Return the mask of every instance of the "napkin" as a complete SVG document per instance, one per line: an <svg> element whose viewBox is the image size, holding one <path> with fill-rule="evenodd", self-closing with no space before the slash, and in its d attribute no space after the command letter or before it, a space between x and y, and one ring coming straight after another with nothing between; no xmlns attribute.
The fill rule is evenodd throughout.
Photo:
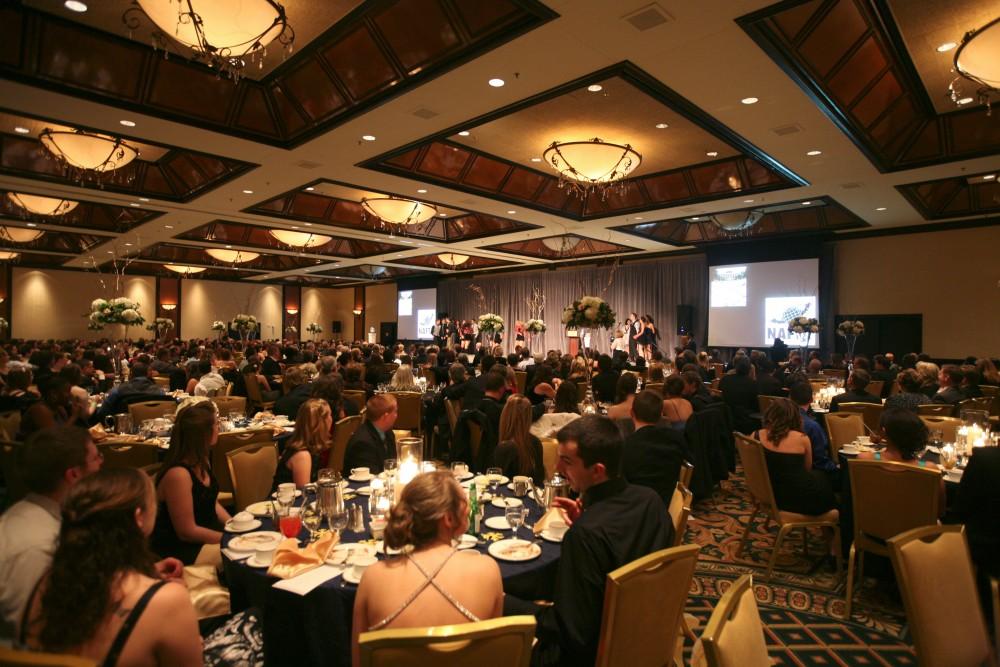
<svg viewBox="0 0 1000 667"><path fill-rule="evenodd" d="M560 519L569 524L567 516L563 510L557 507L552 507L534 524L533 529L534 534L538 535L546 529L551 521L556 519Z"/></svg>
<svg viewBox="0 0 1000 667"><path fill-rule="evenodd" d="M274 588L283 590L304 596L322 584L342 574L345 568L341 567L324 564L317 568L313 569L293 578L280 580L273 585Z"/></svg>
<svg viewBox="0 0 1000 667"><path fill-rule="evenodd" d="M268 570L268 574L283 579L290 579L321 566L325 561L329 553L339 540L339 534L331 531L322 536L319 540L299 549L297 539L289 538L281 542L276 549L272 562Z"/></svg>
<svg viewBox="0 0 1000 667"><path fill-rule="evenodd" d="M106 430L102 424L97 424L89 428L89 432L92 440L96 443L104 440L108 438L108 434Z"/></svg>

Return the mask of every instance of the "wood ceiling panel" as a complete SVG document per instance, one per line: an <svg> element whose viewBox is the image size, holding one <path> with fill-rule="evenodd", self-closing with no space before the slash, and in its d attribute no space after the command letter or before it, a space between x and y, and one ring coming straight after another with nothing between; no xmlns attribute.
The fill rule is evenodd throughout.
<svg viewBox="0 0 1000 667"><path fill-rule="evenodd" d="M457 180L471 156L469 151L453 146L449 146L439 142L435 142L428 147L417 168L420 172L450 180Z"/></svg>
<svg viewBox="0 0 1000 667"><path fill-rule="evenodd" d="M301 109L314 121L318 120L335 113L344 106L345 100L338 90L335 84L326 73L318 61L311 59L304 61L302 65L291 72L284 80L285 91L296 99Z"/></svg>
<svg viewBox="0 0 1000 667"><path fill-rule="evenodd" d="M391 5L373 18L379 31L385 38L399 62L408 71L425 65L433 60L442 58L459 45L461 40L438 0L402 0Z"/></svg>
<svg viewBox="0 0 1000 667"><path fill-rule="evenodd" d="M295 217L320 220L326 219L328 212L328 208L331 203L330 198L317 196L307 193L298 193L292 196L292 202L289 209L289 214Z"/></svg>
<svg viewBox="0 0 1000 667"><path fill-rule="evenodd" d="M830 71L864 35L867 29L867 24L853 2L837 2L803 41L799 51L819 77L825 77Z"/></svg>
<svg viewBox="0 0 1000 667"><path fill-rule="evenodd" d="M691 198L693 194L682 172L674 172L646 178L641 180L642 186L648 193L651 200L658 203L685 200Z"/></svg>
<svg viewBox="0 0 1000 667"><path fill-rule="evenodd" d="M880 46L874 36L869 36L857 50L851 55L849 59L829 80L829 87L841 104L848 106L853 103L860 93L878 76L887 68L888 62Z"/></svg>
<svg viewBox="0 0 1000 667"><path fill-rule="evenodd" d="M733 194L743 189L742 179L736 164L731 161L727 161L697 168L691 170L691 176L697 192L704 195L725 193L726 194Z"/></svg>
<svg viewBox="0 0 1000 667"><path fill-rule="evenodd" d="M39 42L41 56L38 61L38 70L39 75L75 88L96 90L133 101L139 98L144 63L149 50L137 45L122 41L103 40L100 33L66 23L45 22L42 26Z"/></svg>
<svg viewBox="0 0 1000 667"><path fill-rule="evenodd" d="M235 125L240 128L278 138L280 132L268 107L267 96L262 86L258 85L247 85L235 120Z"/></svg>
<svg viewBox="0 0 1000 667"><path fill-rule="evenodd" d="M479 0L453 0L453 4L456 8L470 34L477 37L489 32L504 23L514 20L519 15L519 9L516 4L507 0L493 0L486 2Z"/></svg>
<svg viewBox="0 0 1000 667"><path fill-rule="evenodd" d="M800 32L813 16L824 0L810 0L810 1L789 9L776 17L775 22L787 40L791 42L795 41Z"/></svg>
<svg viewBox="0 0 1000 667"><path fill-rule="evenodd" d="M398 74L389 59L379 46L366 25L361 25L323 52L326 61L344 84L354 100L359 100L374 92L382 89L399 80Z"/></svg>
<svg viewBox="0 0 1000 667"><path fill-rule="evenodd" d="M971 110L979 113L968 114L963 117L962 121L950 124L952 145L957 152L969 152L980 151L988 147L995 147L999 149L993 152L994 156L1000 153L1000 125L996 112L992 115L988 115L981 110Z"/></svg>
<svg viewBox="0 0 1000 667"><path fill-rule="evenodd" d="M9 6L0 6L0 63L13 67L19 67L22 47L22 36L24 29L24 22L23 15Z"/></svg>
<svg viewBox="0 0 1000 667"><path fill-rule="evenodd" d="M481 155L477 155L474 159L463 179L466 184L475 187L492 190L498 189L511 171L511 166L504 162Z"/></svg>
<svg viewBox="0 0 1000 667"><path fill-rule="evenodd" d="M508 196L520 199L532 200L539 189L546 180L552 180L551 177L545 177L538 173L521 168L515 168L502 188L501 193Z"/></svg>
<svg viewBox="0 0 1000 667"><path fill-rule="evenodd" d="M220 79L213 71L202 68L193 69L182 62L157 58L155 62L155 83L150 90L149 105L195 117L213 124L221 124L226 120L229 110L235 99L237 92L236 85L219 85Z"/></svg>

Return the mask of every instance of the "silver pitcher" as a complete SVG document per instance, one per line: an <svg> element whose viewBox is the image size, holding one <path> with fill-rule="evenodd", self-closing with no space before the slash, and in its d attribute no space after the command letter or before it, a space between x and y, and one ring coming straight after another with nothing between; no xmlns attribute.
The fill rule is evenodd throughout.
<svg viewBox="0 0 1000 667"><path fill-rule="evenodd" d="M121 414L110 415L104 418L104 424L106 428L111 429L120 434L131 434L133 427L132 419L129 413L119 413Z"/></svg>
<svg viewBox="0 0 1000 667"><path fill-rule="evenodd" d="M562 478L557 471L551 479L545 481L542 497L543 504L547 508L551 507L555 498L560 497L568 497L570 488L568 481Z"/></svg>

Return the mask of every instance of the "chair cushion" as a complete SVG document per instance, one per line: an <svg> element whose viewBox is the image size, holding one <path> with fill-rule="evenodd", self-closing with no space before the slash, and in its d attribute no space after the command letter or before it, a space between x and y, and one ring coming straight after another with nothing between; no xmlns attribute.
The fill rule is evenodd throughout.
<svg viewBox="0 0 1000 667"><path fill-rule="evenodd" d="M780 511L778 512L781 523L800 523L826 521L829 522L837 522L839 519L839 513L837 509L832 509L821 515L806 515L792 512Z"/></svg>

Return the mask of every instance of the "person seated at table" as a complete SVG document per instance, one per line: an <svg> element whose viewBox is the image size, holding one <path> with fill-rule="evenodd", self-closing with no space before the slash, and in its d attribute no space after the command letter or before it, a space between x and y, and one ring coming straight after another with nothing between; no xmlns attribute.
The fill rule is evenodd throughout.
<svg viewBox="0 0 1000 667"><path fill-rule="evenodd" d="M954 406L966 398L961 389L964 375L959 367L950 363L941 367L938 376L938 380L939 390L932 396L932 402L936 404L945 404Z"/></svg>
<svg viewBox="0 0 1000 667"><path fill-rule="evenodd" d="M975 367L981 378L980 383L992 386L1000 386L1000 371L998 371L996 366L991 359L984 357L976 360Z"/></svg>
<svg viewBox="0 0 1000 667"><path fill-rule="evenodd" d="M233 390L233 395L245 397L249 398L247 389L247 385L251 383L256 383L263 401L267 402L276 400L281 394L280 390L272 390L269 381L261 372L261 368L259 362L252 360L245 364L240 372L238 380L235 384Z"/></svg>
<svg viewBox="0 0 1000 667"><path fill-rule="evenodd" d="M622 473L630 483L650 488L657 492L665 504L669 503L680 474L680 469L687 456L687 445L683 434L676 429L661 425L662 399L656 391L644 390L637 395L631 404L629 416L633 420L634 431L625 438L621 465Z"/></svg>
<svg viewBox="0 0 1000 667"><path fill-rule="evenodd" d="M552 413L560 414L558 413L580 414L579 403L579 389L574 383L564 382L559 385L554 394Z"/></svg>
<svg viewBox="0 0 1000 667"><path fill-rule="evenodd" d="M663 386L662 417L668 421L670 426L676 430L683 431L687 422L694 410L691 403L684 396L685 381L680 375L672 375L666 378Z"/></svg>
<svg viewBox="0 0 1000 667"><path fill-rule="evenodd" d="M630 417L632 403L636 395L638 384L637 376L632 373L624 373L619 377L616 387L616 392L614 404L607 409L607 416L612 419L621 419Z"/></svg>
<svg viewBox="0 0 1000 667"><path fill-rule="evenodd" d="M40 399L39 395L33 392L28 388L32 385L33 379L30 367L24 364L11 362L9 368L3 393L0 397L0 407L2 411L17 410L23 413L32 404Z"/></svg>
<svg viewBox="0 0 1000 667"><path fill-rule="evenodd" d="M187 399L177 410L167 453L156 479L156 489L159 506L151 543L154 551L164 557L169 556L176 557L185 564L192 564L199 560L211 562L216 556L215 551L206 546L220 544L222 536L221 528L230 519L230 515L218 502L218 484L210 466L210 450L218 440L218 424L217 409L214 403L205 398Z"/></svg>
<svg viewBox="0 0 1000 667"><path fill-rule="evenodd" d="M161 580L155 566L156 559L146 542L158 514L152 484L146 474L133 468L101 470L77 482L69 492L63 509L58 543L50 568L31 596L21 633L22 642L33 649L80 656L109 665L202 665L202 645L197 618L186 587Z"/></svg>
<svg viewBox="0 0 1000 667"><path fill-rule="evenodd" d="M547 364L537 366L526 389L525 396L535 405L542 403L547 399L554 399L556 394L556 388L558 385L555 380L553 369ZM575 384L570 384L575 390Z"/></svg>
<svg viewBox="0 0 1000 667"><path fill-rule="evenodd" d="M916 362L915 369L922 379L921 392L932 399L937 393L939 388L940 367L932 362L923 360Z"/></svg>
<svg viewBox="0 0 1000 667"><path fill-rule="evenodd" d="M228 383L213 367L210 359L203 359L197 363L199 378L195 386L193 392L188 392L193 395L210 397L218 395L221 391L225 389Z"/></svg>
<svg viewBox="0 0 1000 667"><path fill-rule="evenodd" d="M978 398L984 395L980 387L981 377L974 365L966 364L960 367L962 375L962 380L960 388L964 399Z"/></svg>
<svg viewBox="0 0 1000 667"><path fill-rule="evenodd" d="M499 433L501 415L506 397L507 381L503 371L495 365L486 377L485 390L483 398L473 408L483 412L493 428L493 433Z"/></svg>
<svg viewBox="0 0 1000 667"><path fill-rule="evenodd" d="M262 362L261 373L266 377L271 378L282 376L281 354L281 350L278 345L272 344L267 346L267 353Z"/></svg>
<svg viewBox="0 0 1000 667"><path fill-rule="evenodd" d="M591 379L591 387L595 401L609 403L614 401L618 378L620 374L613 369L611 357L605 354L601 354L598 358L597 363L599 372Z"/></svg>
<svg viewBox="0 0 1000 667"><path fill-rule="evenodd" d="M831 401L830 408L830 412L835 412L839 411L840 405L844 403L864 403L881 404L882 401L880 397L865 391L870 381L870 376L868 372L862 369L855 369L848 378L846 384L848 389L844 393L836 395Z"/></svg>
<svg viewBox="0 0 1000 667"><path fill-rule="evenodd" d="M929 429L923 420L913 412L905 409L884 409L880 419L880 425L885 448L881 451L863 451L858 454L857 459L893 461L934 470L939 468L933 461L919 460L918 457L927 447L929 439Z"/></svg>
<svg viewBox="0 0 1000 667"><path fill-rule="evenodd" d="M321 375L311 386L310 397L324 400L329 405L334 422L338 421L343 418L360 414L360 409L354 401L343 396L342 391L343 382L339 375L331 374L325 376Z"/></svg>
<svg viewBox="0 0 1000 667"><path fill-rule="evenodd" d="M324 399L312 398L305 401L298 410L293 433L287 438L273 478L272 491L276 491L281 483L294 482L297 488L301 489L314 480L319 467L320 454L330 448L333 423L332 413L328 404Z"/></svg>
<svg viewBox="0 0 1000 667"><path fill-rule="evenodd" d="M724 375L719 384L719 389L722 393L723 400L732 411L734 427L738 431L745 434L754 430L759 422L751 415L759 411L758 396L758 389L753 366L748 356L741 356L735 359L733 366L735 373Z"/></svg>
<svg viewBox="0 0 1000 667"><path fill-rule="evenodd" d="M965 524L971 558L976 568L976 579L980 594L980 600L989 622L993 611L990 601L990 578L1000 578L1000 523L997 519L997 512L1000 507L1000 447L975 447L966 467L959 486L956 508L957 518Z"/></svg>
<svg viewBox="0 0 1000 667"><path fill-rule="evenodd" d="M789 389L789 399L799 407L802 421L802 431L809 438L812 454L812 468L821 471L828 477L832 488L840 488L838 464L830 456L829 444L825 431L809 412L813 399L813 389L811 383L804 381L792 385Z"/></svg>
<svg viewBox="0 0 1000 667"><path fill-rule="evenodd" d="M572 360L569 372L566 377L567 380L573 382L582 382L587 383L590 379L590 374L588 371L586 362L583 357L577 356Z"/></svg>
<svg viewBox="0 0 1000 667"><path fill-rule="evenodd" d="M42 399L35 402L23 413L20 424L20 441L40 430L56 426L86 426L86 407L77 401L72 400L70 380L61 375L50 376L42 390Z"/></svg>
<svg viewBox="0 0 1000 667"><path fill-rule="evenodd" d="M493 558L457 556L454 542L468 529L468 502L465 494L449 471L421 473L405 486L398 501L392 508L385 531L385 545L396 550L411 545L413 550L396 557L379 561L368 568L358 588L353 610L352 637L353 665L359 665L359 635L363 632L385 629L450 625L496 618L502 614L504 596L499 566Z"/></svg>
<svg viewBox="0 0 1000 667"><path fill-rule="evenodd" d="M931 403L933 401L921 391L922 379L914 369L905 369L898 374L896 379L900 387L900 392L889 396L885 401L885 410L902 408L917 413L918 406Z"/></svg>
<svg viewBox="0 0 1000 667"><path fill-rule="evenodd" d="M683 396L690 404L694 412L697 412L717 404L720 400L710 393L701 380L700 374L695 371L681 371L680 376L684 383Z"/></svg>
<svg viewBox="0 0 1000 667"><path fill-rule="evenodd" d="M513 394L505 403L499 420L498 445L493 456L493 465L503 469L503 474L510 478L520 475L531 477L536 485L543 485L545 477L541 441L530 432L532 421L532 405L523 395Z"/></svg>
<svg viewBox="0 0 1000 667"><path fill-rule="evenodd" d="M780 510L810 515L821 515L836 507L832 487L823 472L813 469L812 443L803 431L801 411L795 403L786 398L775 398L763 415L763 427L755 432L754 438L762 443L776 503Z"/></svg>
<svg viewBox="0 0 1000 667"><path fill-rule="evenodd" d="M347 478L351 473L351 469L359 467L368 467L372 474L382 473L384 460L396 457L395 437L392 428L398 416L398 407L396 399L391 393L380 393L367 400L364 423L358 427L348 442L345 453L343 475Z"/></svg>
<svg viewBox="0 0 1000 667"><path fill-rule="evenodd" d="M164 390L156 384L150 375L150 370L148 366L137 361L131 368L131 379L113 388L107 395L101 406L95 414L93 421L101 421L105 417L127 411L127 405L134 401L151 400L163 400Z"/></svg>
<svg viewBox="0 0 1000 667"><path fill-rule="evenodd" d="M301 366L291 366L286 369L282 379L282 385L283 395L275 401L273 412L277 415L284 415L291 419L296 415L301 405L310 397L311 387Z"/></svg>
<svg viewBox="0 0 1000 667"><path fill-rule="evenodd" d="M374 387L364 382L364 367L356 363L350 363L343 369L344 385L345 390L362 391L366 392L366 396L369 400L374 394Z"/></svg>
<svg viewBox="0 0 1000 667"><path fill-rule="evenodd" d="M397 392L420 392L421 390L414 378L412 366L403 364L399 367L392 376L390 383L390 391Z"/></svg>

